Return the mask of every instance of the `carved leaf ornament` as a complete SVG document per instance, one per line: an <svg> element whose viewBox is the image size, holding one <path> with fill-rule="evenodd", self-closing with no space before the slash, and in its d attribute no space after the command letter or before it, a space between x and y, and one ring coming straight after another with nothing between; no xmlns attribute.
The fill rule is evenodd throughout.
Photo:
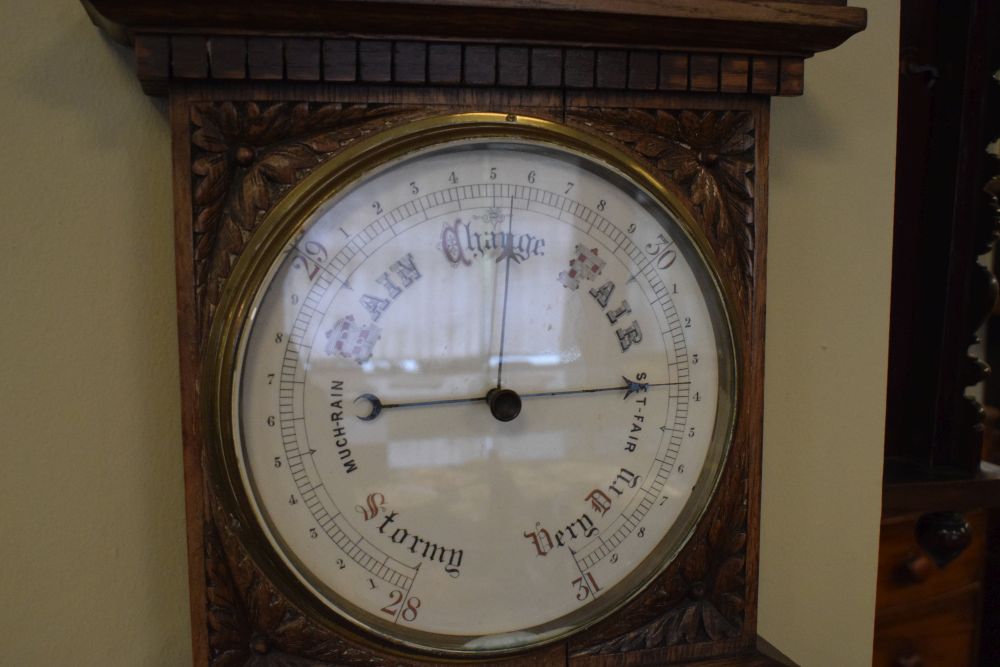
<svg viewBox="0 0 1000 667"><path fill-rule="evenodd" d="M744 618L745 562L747 509L744 502L735 512L722 503L706 517L708 528L703 535L696 536L684 551L678 571L661 584L662 596L674 601L663 613L641 627L604 642L584 648L579 654L608 654L735 638L740 634Z"/></svg>
<svg viewBox="0 0 1000 667"><path fill-rule="evenodd" d="M269 208L309 171L351 143L387 127L430 113L426 110L396 107L222 102L191 105L195 284L203 335L208 330L223 287L239 255ZM567 122L583 125L625 143L684 191L700 219L722 265L727 267L741 302L748 303L753 273L753 116L748 112L673 112L630 109L590 109L568 113ZM265 667L383 666L408 664L400 661L387 661L313 623L280 594L251 561L218 503L212 501L212 516L206 526L206 567L211 667L246 665ZM685 550L678 568L660 584L661 613L637 629L576 650L576 654L606 654L738 637L744 616L747 513L745 489L734 502L718 502Z"/></svg>
<svg viewBox="0 0 1000 667"><path fill-rule="evenodd" d="M312 623L272 587L241 546L217 501L206 534L209 633L212 667L258 666L263 667L327 667L333 665L383 666L407 663L388 662ZM687 548L681 569L663 584L675 601L661 616L637 629L575 653L586 655L610 654L738 637L744 613L746 527L747 511L744 504L732 517L723 504L710 514L707 532Z"/></svg>
<svg viewBox="0 0 1000 667"><path fill-rule="evenodd" d="M222 506L216 501L213 508L212 519L206 526L206 559L210 660L211 667L332 667L336 666L381 667L402 667L406 663L379 658L363 648L341 639L330 631L311 622L278 592L254 564L238 540Z"/></svg>
<svg viewBox="0 0 1000 667"><path fill-rule="evenodd" d="M223 287L242 249L268 209L307 172L346 146L415 114L411 108L277 103L265 106L254 103L196 103L191 106L193 175L195 285L203 332L207 330Z"/></svg>
<svg viewBox="0 0 1000 667"><path fill-rule="evenodd" d="M225 102L196 104L191 106L193 192L195 289L202 334L207 333L225 282L242 250L270 207L308 172L353 142L405 120L427 113L412 108L278 103L267 105ZM305 616L286 600L258 570L236 538L219 506L206 526L206 569L211 666L316 667L331 665L382 666L392 664L308 621Z"/></svg>

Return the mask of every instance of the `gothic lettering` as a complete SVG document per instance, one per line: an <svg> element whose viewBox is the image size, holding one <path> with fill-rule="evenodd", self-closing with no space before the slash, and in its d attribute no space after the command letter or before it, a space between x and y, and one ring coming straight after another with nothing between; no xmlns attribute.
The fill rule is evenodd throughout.
<svg viewBox="0 0 1000 667"><path fill-rule="evenodd" d="M422 276L417 267L411 253L407 253L406 255L392 263L387 270L376 278L375 282L385 290L386 298L369 294L363 294L359 299L360 304L369 314L373 322L378 320L396 298Z"/></svg>
<svg viewBox="0 0 1000 667"><path fill-rule="evenodd" d="M633 320L630 326L626 328L621 328L616 331L622 352L626 352L633 344L638 343L642 340L642 335L637 321Z"/></svg>
<svg viewBox="0 0 1000 667"><path fill-rule="evenodd" d="M554 542L556 547L567 547L571 541L593 537L599 531L590 516L585 513L562 528L554 531ZM553 547L553 539L548 530L541 528L540 523L536 523L534 531L524 532L524 537L530 541L538 556L545 556Z"/></svg>
<svg viewBox="0 0 1000 667"><path fill-rule="evenodd" d="M360 297L360 303L369 313L373 321L378 321L384 311L387 310L391 302L387 299L380 298L365 294Z"/></svg>
<svg viewBox="0 0 1000 667"><path fill-rule="evenodd" d="M538 556L546 556L553 547L553 542L550 534L546 529L542 528L537 522L535 531L527 532L523 533L524 537L530 540L536 550Z"/></svg>
<svg viewBox="0 0 1000 667"><path fill-rule="evenodd" d="M615 324L622 315L632 312L626 300L623 300L619 308L606 312L606 316L611 324Z"/></svg>
<svg viewBox="0 0 1000 667"><path fill-rule="evenodd" d="M411 553L431 562L436 562L443 565L446 573L453 578L459 576L465 550L441 546L422 537L401 526L389 526L395 523L399 515L398 511L393 511L386 514L382 524L378 526L378 532L386 536L395 544L400 545Z"/></svg>
<svg viewBox="0 0 1000 667"><path fill-rule="evenodd" d="M606 307L609 300L614 291L615 287L614 283L612 281L608 281L599 287L589 290L590 295L593 297L602 308Z"/></svg>
<svg viewBox="0 0 1000 667"><path fill-rule="evenodd" d="M495 256L497 262L510 259L518 263L534 256L544 256L545 240L526 233L514 234L494 229L474 231L471 223L465 223L460 219L456 219L454 223L444 225L442 229L440 247L448 262L455 266L462 265L467 266L471 264L471 260L482 257Z"/></svg>
<svg viewBox="0 0 1000 667"><path fill-rule="evenodd" d="M585 500L589 501L593 510L603 516L610 508L612 503L611 499L602 491L598 489L593 489L585 498Z"/></svg>

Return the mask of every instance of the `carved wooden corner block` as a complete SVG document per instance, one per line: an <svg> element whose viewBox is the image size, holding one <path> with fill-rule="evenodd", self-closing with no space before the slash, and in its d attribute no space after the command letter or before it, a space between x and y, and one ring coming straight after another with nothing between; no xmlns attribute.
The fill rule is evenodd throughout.
<svg viewBox="0 0 1000 667"><path fill-rule="evenodd" d="M254 563L237 538L238 531L230 524L234 519L228 515L216 498L210 497L210 518L206 524L205 555L206 570L209 664L213 667L234 667L248 665L263 667L375 667L389 666L406 667L416 663L377 656L362 644L353 642L311 621L279 592Z"/></svg>
<svg viewBox="0 0 1000 667"><path fill-rule="evenodd" d="M695 533L678 558L657 581L639 596L638 603L627 612L579 636L570 646L572 665L593 665L612 664L600 657L629 653L640 655L640 664L655 664L669 659L704 656L698 644L730 640L733 647L752 647L754 637L747 633L747 575L746 571L747 527L747 503L745 495L737 493L717 500L707 514L705 524Z"/></svg>
<svg viewBox="0 0 1000 667"><path fill-rule="evenodd" d="M201 314L202 332L206 335L225 282L250 235L256 230L264 214L286 191L315 167L353 142L378 131L429 114L427 110L371 105L313 104L308 103L206 102L190 106L193 208L193 239L196 280L197 310Z"/></svg>

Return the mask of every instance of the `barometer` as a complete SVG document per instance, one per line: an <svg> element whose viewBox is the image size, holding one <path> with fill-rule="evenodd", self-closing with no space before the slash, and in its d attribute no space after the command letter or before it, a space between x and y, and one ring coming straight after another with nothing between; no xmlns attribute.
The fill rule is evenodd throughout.
<svg viewBox="0 0 1000 667"><path fill-rule="evenodd" d="M770 97L802 94L805 58L841 43L865 25L865 11L840 0L666 0L659 2L432 0L357 1L83 0L95 21L134 49L138 77L147 93L168 96L173 155L178 317L193 662L201 667L277 666L400 667L472 663L485 667L605 667L625 665L770 665L757 635Z"/></svg>
<svg viewBox="0 0 1000 667"><path fill-rule="evenodd" d="M323 620L338 617L392 643L439 654L481 656L521 650L565 637L619 609L668 565L689 536L715 488L732 435L738 370L725 292L701 234L675 197L626 155L598 139L544 120L512 115L472 113L427 118L360 143L305 178L264 221L241 258L223 296L209 347L214 354L203 383L210 400L213 472L222 498L239 520L251 555L288 596Z"/></svg>

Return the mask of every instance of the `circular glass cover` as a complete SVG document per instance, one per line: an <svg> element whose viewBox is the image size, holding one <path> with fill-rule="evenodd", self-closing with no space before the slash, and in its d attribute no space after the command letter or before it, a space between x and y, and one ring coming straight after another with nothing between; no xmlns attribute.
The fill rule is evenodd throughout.
<svg viewBox="0 0 1000 667"><path fill-rule="evenodd" d="M232 463L236 491L258 525L261 553L325 614L338 614L376 634L410 647L451 654L490 654L522 649L564 636L619 608L668 564L687 538L714 488L730 436L735 404L733 342L720 288L695 239L655 185L614 155L537 121L531 135L466 124L462 134L413 142L352 178L327 180L321 171L309 181L314 204L295 219L271 221L271 240L247 261L258 265L240 285L245 314L229 335L232 360L225 384L223 457Z"/></svg>

